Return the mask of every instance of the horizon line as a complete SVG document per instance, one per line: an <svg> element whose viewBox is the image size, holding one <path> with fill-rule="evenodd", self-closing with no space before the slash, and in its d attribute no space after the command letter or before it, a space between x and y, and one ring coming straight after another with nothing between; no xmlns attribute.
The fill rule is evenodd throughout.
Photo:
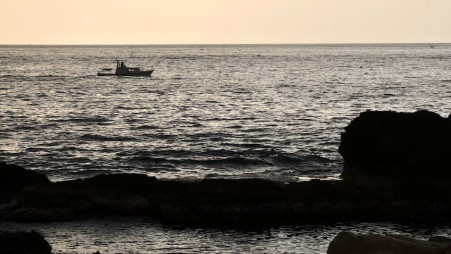
<svg viewBox="0 0 451 254"><path fill-rule="evenodd" d="M256 45L361 45L384 44L394 45L399 44L451 44L451 42L321 42L317 43L165 43L143 44L139 43L123 44L93 44L85 43L77 44L51 44L29 43L7 44L0 44L0 46L193 46L200 45L204 46L227 45L233 46L234 45L247 45L251 46Z"/></svg>

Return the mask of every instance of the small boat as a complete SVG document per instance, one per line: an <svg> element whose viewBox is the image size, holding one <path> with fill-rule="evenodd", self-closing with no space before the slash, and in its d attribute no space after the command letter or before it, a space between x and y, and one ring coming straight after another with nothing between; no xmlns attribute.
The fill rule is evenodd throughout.
<svg viewBox="0 0 451 254"><path fill-rule="evenodd" d="M102 68L102 70L96 74L98 75L96 76L151 76L152 72L154 71L153 69L149 70L142 70L138 67L127 67L124 62L124 61L120 60L116 60L116 69L114 73L112 72L112 68Z"/></svg>

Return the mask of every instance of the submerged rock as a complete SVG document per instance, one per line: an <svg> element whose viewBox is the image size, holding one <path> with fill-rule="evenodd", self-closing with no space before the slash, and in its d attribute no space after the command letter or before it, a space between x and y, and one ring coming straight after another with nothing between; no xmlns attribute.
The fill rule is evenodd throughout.
<svg viewBox="0 0 451 254"><path fill-rule="evenodd" d="M327 250L327 254L375 254L377 253L384 254L438 254L451 253L451 245L447 244L415 239L411 237L400 235L386 235L364 234L357 234L349 232L341 232L332 240Z"/></svg>
<svg viewBox="0 0 451 254"><path fill-rule="evenodd" d="M412 113L401 113L390 111L369 111L362 113L347 126L342 134L339 151L344 160L344 168L342 174L344 180L360 183L383 181L391 181L396 182L421 178L421 180L451 178L451 119L442 117L435 113L423 110Z"/></svg>
<svg viewBox="0 0 451 254"><path fill-rule="evenodd" d="M40 234L34 231L28 232L16 232L0 231L0 253L5 254L51 254L52 247L49 244Z"/></svg>

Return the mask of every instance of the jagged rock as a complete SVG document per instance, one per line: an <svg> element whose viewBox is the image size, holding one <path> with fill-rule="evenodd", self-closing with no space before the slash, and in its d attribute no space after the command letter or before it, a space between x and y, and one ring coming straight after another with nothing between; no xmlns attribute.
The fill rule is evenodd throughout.
<svg viewBox="0 0 451 254"><path fill-rule="evenodd" d="M331 241L326 254L374 254L378 253L383 254L444 254L451 253L451 247L449 244L439 243L422 240L400 235L385 235L363 234L357 234L349 232L341 232Z"/></svg>
<svg viewBox="0 0 451 254"><path fill-rule="evenodd" d="M342 134L339 151L344 160L344 168L342 174L344 180L363 183L367 181L376 180L380 177L384 180L402 181L417 178L425 179L430 178L436 179L451 178L451 119L442 117L435 113L423 110L412 113L401 113L390 111L369 111L362 113L347 126Z"/></svg>
<svg viewBox="0 0 451 254"><path fill-rule="evenodd" d="M12 192L19 191L26 185L31 184L42 185L46 185L50 184L49 179L44 175L31 170L27 170L22 167L15 165L8 164L0 161L0 192Z"/></svg>
<svg viewBox="0 0 451 254"><path fill-rule="evenodd" d="M344 181L318 181L284 183L258 179L207 179L199 181L162 180L142 175L117 174L119 175L101 175L88 179L39 184L30 184L13 194L15 202L6 203L0 211L0 219L24 222L39 222L69 220L91 217L116 216L145 216L171 223L227 227L264 227L294 223L324 223L344 221L445 222L451 221L451 185L431 182L393 186L379 185L358 185Z"/></svg>
<svg viewBox="0 0 451 254"><path fill-rule="evenodd" d="M50 254L52 248L46 240L38 233L34 231L28 232L14 232L0 231L0 253L5 254Z"/></svg>
<svg viewBox="0 0 451 254"><path fill-rule="evenodd" d="M112 190L131 192L141 192L149 190L157 181L156 177L150 177L146 175L142 174L101 174L91 178L69 181L64 183L65 186L70 186L74 187L81 186L86 189L93 189Z"/></svg>
<svg viewBox="0 0 451 254"><path fill-rule="evenodd" d="M160 180L146 176L128 175L105 175L83 180L58 182L43 186L29 185L16 196L20 203L16 207L6 210L3 217L8 220L23 221L44 221L67 220L89 217L118 216L144 216L172 223L226 227L269 226L293 223L326 223L338 221L379 221L383 220L411 222L418 221L451 221L451 186L437 186L436 184L416 185L412 188L393 188L389 186L373 186L357 185L343 181L319 181L284 183L258 179L212 179L197 181Z"/></svg>

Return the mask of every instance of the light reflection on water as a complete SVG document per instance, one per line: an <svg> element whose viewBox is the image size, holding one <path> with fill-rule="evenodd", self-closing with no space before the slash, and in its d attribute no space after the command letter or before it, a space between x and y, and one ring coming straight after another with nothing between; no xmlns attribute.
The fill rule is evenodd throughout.
<svg viewBox="0 0 451 254"><path fill-rule="evenodd" d="M76 47L0 47L2 59L0 78L0 159L46 173L53 180L84 178L104 172L138 172L164 178L241 177L264 177L296 180L300 177L330 176L340 172L342 160L337 150L343 128L361 112L367 109L409 111L426 108L447 117L451 110L451 44L441 44L432 49L427 45L274 45L208 46ZM127 60L130 66L156 67L152 78L96 77L98 68L114 65L111 60L119 57Z"/></svg>
<svg viewBox="0 0 451 254"><path fill-rule="evenodd" d="M351 231L359 233L394 234L402 234L424 239L436 235L449 235L451 231L451 225L403 225L388 223L356 223L324 225L286 226L255 231L249 230L230 230L186 228L167 226L141 219L109 218L109 219L39 224L20 224L8 222L0 223L1 230L36 230L42 233L52 246L54 253L92 253L96 251L103 253L287 253L324 254L331 240L341 231Z"/></svg>

